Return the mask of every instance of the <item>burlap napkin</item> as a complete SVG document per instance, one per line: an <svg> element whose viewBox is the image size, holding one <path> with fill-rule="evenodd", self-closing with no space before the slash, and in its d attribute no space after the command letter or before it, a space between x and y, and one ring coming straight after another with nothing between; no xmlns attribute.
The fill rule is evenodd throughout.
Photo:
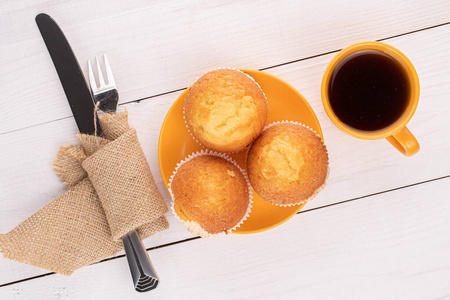
<svg viewBox="0 0 450 300"><path fill-rule="evenodd" d="M138 140L135 129L129 128L127 112L115 114L107 114L100 117L100 122L105 138L79 134L81 145L61 147L53 164L54 170L63 183L69 187L67 191L6 234L0 234L0 252L4 252L4 257L44 268L65 275L69 275L79 268L111 256L123 249L121 237L135 228L142 239L168 228L168 223L164 216L168 208L159 193Z"/></svg>

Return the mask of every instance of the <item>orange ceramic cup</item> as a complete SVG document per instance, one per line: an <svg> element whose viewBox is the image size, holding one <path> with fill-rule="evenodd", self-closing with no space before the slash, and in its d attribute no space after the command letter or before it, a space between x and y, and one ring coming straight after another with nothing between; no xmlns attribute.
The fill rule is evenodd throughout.
<svg viewBox="0 0 450 300"><path fill-rule="evenodd" d="M406 156L411 156L418 152L420 148L419 144L411 132L407 129L406 125L413 115L418 104L420 90L418 76L412 64L406 56L397 49L387 44L379 42L362 42L347 47L342 50L331 60L326 69L322 80L321 91L322 100L325 110L329 117L336 126L346 133L357 138L371 140L385 138L399 151ZM344 58L353 53L367 50L373 50L382 52L396 59L402 65L405 70L410 82L410 99L405 111L401 117L392 124L385 128L375 131L364 131L353 128L340 121L331 108L329 101L329 85L334 71L336 67Z"/></svg>

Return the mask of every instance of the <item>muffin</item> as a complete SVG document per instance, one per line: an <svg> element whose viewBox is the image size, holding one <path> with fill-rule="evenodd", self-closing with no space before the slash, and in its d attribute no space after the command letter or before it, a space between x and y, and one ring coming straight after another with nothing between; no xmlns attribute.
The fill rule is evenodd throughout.
<svg viewBox="0 0 450 300"><path fill-rule="evenodd" d="M205 237L212 234L225 233L229 232L244 220L248 214L251 202L249 188L249 184L242 172L235 164L221 157L207 154L196 156L180 165L176 171L170 183L171 193L173 200L173 210L187 228L193 233Z"/></svg>
<svg viewBox="0 0 450 300"><path fill-rule="evenodd" d="M210 149L221 152L234 152L242 150L256 139L264 128L268 113L267 100L259 85L248 75L235 69L217 69L203 75L191 86L184 105L185 119L189 130L198 142Z"/></svg>
<svg viewBox="0 0 450 300"><path fill-rule="evenodd" d="M247 160L247 170L250 182L256 193L267 202L278 205L287 206L299 204L314 198L325 185L329 170L327 149L318 136L311 130L295 123L284 122L268 127L258 138L249 149Z"/></svg>

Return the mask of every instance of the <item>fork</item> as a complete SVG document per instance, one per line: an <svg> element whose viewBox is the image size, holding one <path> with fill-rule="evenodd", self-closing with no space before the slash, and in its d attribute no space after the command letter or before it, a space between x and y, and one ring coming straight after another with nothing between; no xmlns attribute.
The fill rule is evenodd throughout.
<svg viewBox="0 0 450 300"><path fill-rule="evenodd" d="M122 238L127 259L132 276L134 286L136 291L140 292L144 292L152 290L156 288L159 282L159 279L154 270L149 257L141 241L134 229ZM90 60L88 60L89 76L90 89L94 100L94 104L102 111L108 113L113 113L116 111L119 97L118 93L109 62L105 54L104 59L107 83L105 82L98 58L96 58L96 61L99 85L96 84L94 73Z"/></svg>
<svg viewBox="0 0 450 300"><path fill-rule="evenodd" d="M96 56L96 61L98 77L99 85L96 84L95 78L90 60L88 60L89 76L89 80L92 96L93 94L94 104L99 103L99 109L104 112L115 112L117 108L119 97L118 93L114 79L110 65L108 60L106 54L104 54L104 58L106 73L106 79L108 82L106 85L103 75L98 58Z"/></svg>

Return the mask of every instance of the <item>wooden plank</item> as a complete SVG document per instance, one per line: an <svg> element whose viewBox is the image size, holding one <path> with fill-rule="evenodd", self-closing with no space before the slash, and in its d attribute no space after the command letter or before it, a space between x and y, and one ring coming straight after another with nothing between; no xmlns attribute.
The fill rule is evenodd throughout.
<svg viewBox="0 0 450 300"><path fill-rule="evenodd" d="M301 92L313 107L321 123L330 156L331 172L326 189L313 201L307 204L306 210L435 178L450 175L450 158L447 154L449 151L450 137L447 133L450 124L447 115L450 111L450 105L447 99L450 92L449 78L450 58L446 55L450 50L449 25L392 39L386 42L398 47L410 57L419 72L422 89L420 105L409 126L422 145L422 149L416 156L409 158L404 157L398 153L385 141L365 141L352 138L339 131L327 118L321 104L319 86L324 68L333 55L323 56L268 70L269 72L286 80ZM0 170L0 188L2 195L2 204L0 208L0 228L2 232L7 232L62 192L63 188L51 169L51 164L59 144L76 142L75 138L76 126L72 118L58 121L0 136L0 154L1 164L5 167ZM157 141L164 116L179 93L173 93L126 106L130 113L130 122L138 130L139 138L159 188L165 199L169 202L169 197L163 186L157 160ZM18 263L0 259L0 284L45 273L45 271ZM174 221L171 229L145 241L148 248L192 236Z"/></svg>
<svg viewBox="0 0 450 300"><path fill-rule="evenodd" d="M0 3L0 20L2 27L0 34L0 39L6 44L10 44L36 37L37 29L34 20L35 16L40 13L46 13L58 19L62 20L65 28L78 26L101 19L115 17L119 15L131 13L134 11L155 7L155 1L148 1L144 3L136 0L130 0L126 2L118 1L106 1L102 0L94 2L87 0L81 0L76 2L65 0L58 1L44 0L38 0L28 1L20 0L10 3L4 2Z"/></svg>
<svg viewBox="0 0 450 300"><path fill-rule="evenodd" d="M186 87L203 72L212 68L227 66L260 69L339 49L356 41L379 39L448 22L450 18L450 7L447 0L429 2L396 0L346 2L340 1L222 1L218 2L204 1L193 2L173 1L162 3L156 1L141 5L141 1L133 1L128 9L122 1L83 1L77 2L64 2L41 1L34 4L27 2L2 3L0 9L5 12L0 19L2 27L0 51L0 97L9 105L4 105L0 117L0 134L71 116L70 111L52 63L34 22L35 15L45 10L58 21L66 34L85 72L86 61L102 53L108 53L121 93L121 103L127 102Z"/></svg>
<svg viewBox="0 0 450 300"><path fill-rule="evenodd" d="M159 287L146 295L156 299L299 299L433 299L447 299L450 295L449 285L450 279L450 220L448 216L450 212L450 178L440 180L363 199L300 214L290 222L265 233L244 236L234 235L197 240L150 251L151 257L161 279ZM58 299L62 297L70 297L84 299L137 299L143 296L133 290L128 273L126 259L122 258L80 269L70 277L54 275L9 286L0 289L0 298L19 298Z"/></svg>

